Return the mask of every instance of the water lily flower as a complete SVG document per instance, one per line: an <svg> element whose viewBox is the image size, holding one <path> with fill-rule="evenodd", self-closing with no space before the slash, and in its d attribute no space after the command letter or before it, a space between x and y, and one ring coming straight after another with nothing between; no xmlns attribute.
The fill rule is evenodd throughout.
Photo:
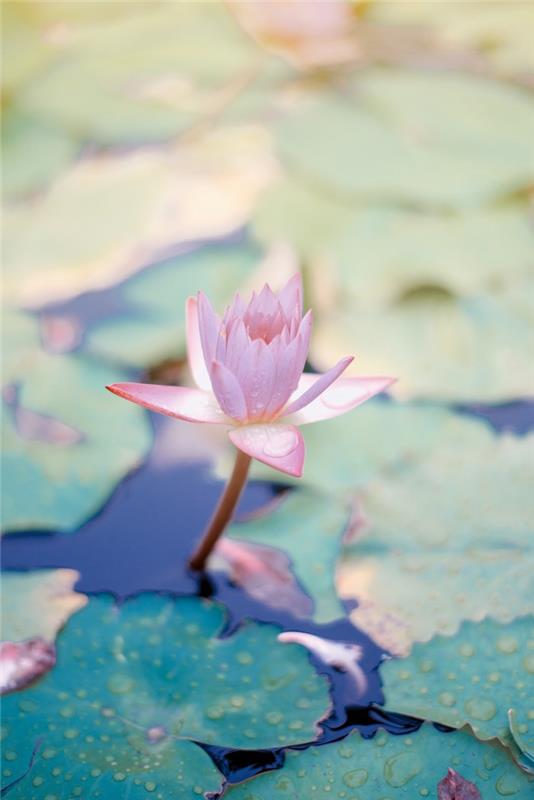
<svg viewBox="0 0 534 800"><path fill-rule="evenodd" d="M237 294L221 319L214 311L207 297L200 291L197 298L188 298L186 308L187 344L189 363L197 388L121 382L108 387L113 393L156 412L192 422L228 425L230 438L234 445L248 455L296 478L301 476L304 462L304 441L298 426L327 419L347 412L388 387L394 379L386 377L339 377L353 360L352 356L345 357L323 375L303 372L307 357L312 325L311 310L302 318L302 284L298 274L276 295L267 284L258 295L254 294L247 306Z"/></svg>
<svg viewBox="0 0 534 800"><path fill-rule="evenodd" d="M221 319L201 291L196 298L188 298L186 306L187 347L190 368L197 388L136 383L121 383L106 387L113 393L156 412L192 422L225 425L229 430L229 438L238 450L236 465L223 499L231 513L246 479L250 460L254 458L284 473L298 477L302 476L305 448L299 426L327 419L347 412L388 387L394 379L387 377L340 377L354 358L348 355L322 375L304 372L312 325L311 310L303 316L303 292L300 275L295 275L277 295L267 285L246 304L237 293ZM228 520L220 518L218 525L225 525Z"/></svg>

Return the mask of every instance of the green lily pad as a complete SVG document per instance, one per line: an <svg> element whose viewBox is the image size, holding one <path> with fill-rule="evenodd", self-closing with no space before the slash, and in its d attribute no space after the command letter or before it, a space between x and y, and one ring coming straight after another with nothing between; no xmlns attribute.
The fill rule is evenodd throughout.
<svg viewBox="0 0 534 800"><path fill-rule="evenodd" d="M115 768L128 774L138 758L135 749L129 750L128 734L132 734L136 743L151 731L159 730L165 740L188 739L230 747L263 748L313 740L317 733L317 722L328 712L330 704L327 681L313 670L306 651L299 646L277 643L277 627L249 622L230 638L217 638L224 624L224 613L220 605L195 598L172 599L146 594L117 608L107 595L91 599L85 609L75 616L58 639L57 667L36 687L6 700L3 717L8 724L16 722L4 748L19 752L22 742L30 748L36 737L46 731L44 746L57 749L58 762L79 763L87 751L87 773L99 756L102 739L88 746L86 736L110 725L115 728L115 743L106 747L106 753L124 766Z"/></svg>
<svg viewBox="0 0 534 800"><path fill-rule="evenodd" d="M155 266L132 278L125 285L121 295L129 311L100 324L89 332L85 346L95 356L138 368L144 368L167 358L186 355L185 329L185 300L200 290L205 291L216 309L222 310L261 258L260 248L246 243L206 247Z"/></svg>
<svg viewBox="0 0 534 800"><path fill-rule="evenodd" d="M514 766L505 752L495 746L481 743L464 731L445 734L425 724L419 731L408 736L394 736L381 731L373 739L364 739L355 731L343 741L299 752L287 751L284 768L263 775L230 789L225 796L233 800L269 800L288 797L292 800L322 800L326 797L337 797L355 800L395 800L399 798L436 797L437 785L450 767L477 786L485 799L503 795L525 800L531 796L531 780Z"/></svg>
<svg viewBox="0 0 534 800"><path fill-rule="evenodd" d="M369 402L347 414L316 424L301 426L306 446L306 455L303 478L293 480L284 476L284 481L309 485L325 492L353 496L355 489L364 486L384 470L393 471L411 463L441 446L449 437L475 443L487 440L488 427L477 420L453 413L439 406L378 401ZM256 477L272 475L272 470L254 463L252 473Z"/></svg>
<svg viewBox="0 0 534 800"><path fill-rule="evenodd" d="M416 396L463 402L500 402L534 394L534 384L530 355L534 346L534 334L530 325L531 311L528 305L532 289L529 282L520 282L505 300L487 296L458 299L439 286L425 285L416 287L396 303L381 310L364 310L329 314L318 319L310 355L319 369L324 369L349 352L358 351L358 374L398 374L402 379L391 388L394 395L404 398Z"/></svg>
<svg viewBox="0 0 534 800"><path fill-rule="evenodd" d="M47 123L41 123L38 119L10 110L5 116L2 133L2 151L3 167L2 188L4 193L10 197L35 192L45 187L59 172L63 168L73 160L80 146L74 138L63 130Z"/></svg>
<svg viewBox="0 0 534 800"><path fill-rule="evenodd" d="M58 631L72 614L84 607L87 601L86 596L72 590L79 577L79 573L69 569L59 569L25 573L3 573L0 586L1 608L1 639L14 642L39 636L53 642Z"/></svg>
<svg viewBox="0 0 534 800"><path fill-rule="evenodd" d="M5 397L16 395L10 408L4 408L2 469L3 479L3 528L9 530L52 528L62 530L74 529L99 508L122 478L144 458L150 446L151 436L149 424L142 409L118 407L105 391L105 385L118 379L118 372L78 357L46 354L39 348L37 323L29 317L12 312L6 315L4 340L6 357L3 378L7 385Z"/></svg>
<svg viewBox="0 0 534 800"><path fill-rule="evenodd" d="M534 551L532 545L532 521L534 510L531 487L534 436L518 439L512 437L496 438L481 425L479 439L470 441L458 429L456 438L445 437L440 446L399 471L386 472L363 488L358 496L366 525L345 549L337 570L337 588L342 597L358 601L350 619L378 642L397 655L406 655L414 641L427 641L436 634L454 634L463 620L479 620L489 614L503 622L534 611Z"/></svg>
<svg viewBox="0 0 534 800"><path fill-rule="evenodd" d="M56 122L80 135L104 144L119 144L166 140L215 113L238 92L241 82L249 80L262 62L262 53L239 29L221 3L174 3L111 19L105 19L80 29L73 45L64 49L62 57L21 92L19 99L22 106L46 119Z"/></svg>
<svg viewBox="0 0 534 800"><path fill-rule="evenodd" d="M534 117L534 109L527 92L464 74L426 73L405 69L373 69L361 73L343 94L324 93L303 100L300 107L282 121L278 129L280 155L290 169L323 186L324 190L341 194L348 198L399 202L453 209L473 207L526 187L534 174L530 138Z"/></svg>
<svg viewBox="0 0 534 800"><path fill-rule="evenodd" d="M388 661L381 668L387 709L429 719L458 729L468 724L480 740L498 738L502 743L515 749L507 712L513 708L517 730L527 740L532 741L534 712L532 701L534 694L534 620L532 616L515 619L505 625L488 618L479 623L465 622L454 637L437 636L427 643L414 645L412 652L406 659ZM512 582L507 589L513 593L514 587Z"/></svg>
<svg viewBox="0 0 534 800"><path fill-rule="evenodd" d="M349 524L350 514L345 505L319 493L304 489L289 493L278 506L267 515L231 526L227 534L237 542L260 544L289 555L291 569L305 593L314 600L313 618L321 624L343 617L344 610L336 594L334 583L334 572L341 540ZM283 595L283 587L278 587L271 576L273 594Z"/></svg>

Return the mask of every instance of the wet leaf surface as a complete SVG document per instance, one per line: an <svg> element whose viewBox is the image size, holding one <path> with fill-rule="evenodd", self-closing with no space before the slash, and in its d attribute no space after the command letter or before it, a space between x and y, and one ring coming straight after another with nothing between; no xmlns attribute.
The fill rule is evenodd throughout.
<svg viewBox="0 0 534 800"><path fill-rule="evenodd" d="M521 800L527 800L532 789L529 779L514 766L505 752L489 744L482 744L464 731L444 734L426 724L418 732L400 738L380 732L372 739L367 740L355 733L338 743L301 752L288 750L283 768L231 789L226 796L234 800L270 800L274 797L290 797L301 800L338 796L375 800L380 797L394 798L435 797L438 783L451 764L485 793L483 797L511 796Z"/></svg>

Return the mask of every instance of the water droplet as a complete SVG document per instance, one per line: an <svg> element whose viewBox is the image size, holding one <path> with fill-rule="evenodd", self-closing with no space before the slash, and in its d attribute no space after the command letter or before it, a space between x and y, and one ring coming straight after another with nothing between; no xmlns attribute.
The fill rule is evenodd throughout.
<svg viewBox="0 0 534 800"><path fill-rule="evenodd" d="M343 774L343 783L347 786L351 788L356 788L362 786L367 782L368 778L368 774L367 770L363 769L356 769Z"/></svg>
<svg viewBox="0 0 534 800"><path fill-rule="evenodd" d="M236 654L236 659L239 663L243 665L247 665L253 663L253 656L249 653L245 651L241 651Z"/></svg>
<svg viewBox="0 0 534 800"><path fill-rule="evenodd" d="M40 776L35 776L32 781L32 786L37 787L41 786L44 782L44 778Z"/></svg>
<svg viewBox="0 0 534 800"><path fill-rule="evenodd" d="M458 651L462 657L470 657L474 655L475 649L473 645L469 643L463 643L458 649Z"/></svg>
<svg viewBox="0 0 534 800"><path fill-rule="evenodd" d="M496 672L493 672L489 674L488 678L492 683L496 683L500 681L501 677L500 673Z"/></svg>
<svg viewBox="0 0 534 800"><path fill-rule="evenodd" d="M530 674L534 674L534 654L528 654L523 660L523 665L526 671Z"/></svg>
<svg viewBox="0 0 534 800"><path fill-rule="evenodd" d="M80 732L76 729L70 728L64 731L63 736L65 739L69 739L69 740L77 738Z"/></svg>
<svg viewBox="0 0 534 800"><path fill-rule="evenodd" d="M135 683L131 677L123 674L116 673L116 674L111 675L107 682L107 687L113 694L124 694L129 692L135 687Z"/></svg>
<svg viewBox="0 0 534 800"><path fill-rule="evenodd" d="M205 714L209 719L216 720L220 719L224 717L224 709L219 706L211 706L206 709Z"/></svg>
<svg viewBox="0 0 534 800"><path fill-rule="evenodd" d="M18 754L14 751L6 751L4 754L4 758L8 761L13 761L17 759L18 758Z"/></svg>
<svg viewBox="0 0 534 800"><path fill-rule="evenodd" d="M67 706L65 707L61 707L59 710L59 714L64 718L71 718L75 715L75 710L71 707Z"/></svg>
<svg viewBox="0 0 534 800"><path fill-rule="evenodd" d="M452 693L448 692L441 692L438 697L440 704L446 707L453 707L456 703L456 697Z"/></svg>
<svg viewBox="0 0 534 800"><path fill-rule="evenodd" d="M501 637L497 642L497 650L504 654L512 654L516 652L518 648L518 644L516 639L508 636L509 637Z"/></svg>
<svg viewBox="0 0 534 800"><path fill-rule="evenodd" d="M467 714L474 719L482 721L486 721L492 719L495 715L497 710L495 704L492 700L484 698L476 698L465 701L464 707Z"/></svg>
<svg viewBox="0 0 534 800"><path fill-rule="evenodd" d="M349 758L353 755L354 751L353 748L346 744L342 744L338 749L338 751L339 755L343 758Z"/></svg>
<svg viewBox="0 0 534 800"><path fill-rule="evenodd" d="M384 769L384 776L387 782L394 788L399 788L405 785L421 771L422 765L420 760L416 753L412 752L403 752L390 758L385 762Z"/></svg>
<svg viewBox="0 0 534 800"><path fill-rule="evenodd" d="M144 785L145 790L149 792L154 792L157 787L156 783L152 781L146 781Z"/></svg>
<svg viewBox="0 0 534 800"><path fill-rule="evenodd" d="M241 708L244 706L245 702L244 698L240 696L233 696L230 701L231 705L236 708Z"/></svg>
<svg viewBox="0 0 534 800"><path fill-rule="evenodd" d="M420 663L420 668L421 672L426 673L427 673L433 670L434 665L432 661L428 660L425 660Z"/></svg>
<svg viewBox="0 0 534 800"><path fill-rule="evenodd" d="M267 723L271 725L277 725L283 720L283 716L280 712L274 711L269 711L265 716Z"/></svg>
<svg viewBox="0 0 534 800"><path fill-rule="evenodd" d="M510 771L506 771L496 782L496 789L499 794L503 796L512 796L518 794L521 787L518 779L516 775Z"/></svg>
<svg viewBox="0 0 534 800"><path fill-rule="evenodd" d="M275 458L287 456L295 450L298 445L299 441L297 434L291 429L282 430L278 429L275 434L274 429L268 429L269 431L273 430L272 435L267 434L263 447L264 454Z"/></svg>

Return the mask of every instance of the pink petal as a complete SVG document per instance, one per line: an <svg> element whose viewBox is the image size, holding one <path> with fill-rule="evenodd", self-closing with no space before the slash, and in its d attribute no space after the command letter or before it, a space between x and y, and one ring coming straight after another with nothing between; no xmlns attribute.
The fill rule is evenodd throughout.
<svg viewBox="0 0 534 800"><path fill-rule="evenodd" d="M324 373L299 397L290 403L285 410L284 415L288 415L295 412L308 405L327 389L341 374L353 360L353 356L343 358L333 367L325 373Z"/></svg>
<svg viewBox="0 0 534 800"><path fill-rule="evenodd" d="M302 279L300 274L296 274L291 278L283 289L278 292L278 299L284 313L288 325L290 320L296 316L300 319L302 317L303 305L303 294Z"/></svg>
<svg viewBox="0 0 534 800"><path fill-rule="evenodd" d="M245 327L244 323L242 319L238 319L231 323L227 339L225 365L236 375L243 354L250 344L250 340Z"/></svg>
<svg viewBox="0 0 534 800"><path fill-rule="evenodd" d="M204 357L200 335L198 309L198 303L197 298L189 297L186 302L186 322L187 348L189 365L194 381L199 388L207 391L211 391L211 381Z"/></svg>
<svg viewBox="0 0 534 800"><path fill-rule="evenodd" d="M288 422L298 425L324 420L346 413L377 394L387 389L397 379L388 377L351 377L336 379L322 394L299 411L284 418ZM305 373L301 377L297 391L299 394L308 390L317 383L321 376Z"/></svg>
<svg viewBox="0 0 534 800"><path fill-rule="evenodd" d="M214 361L211 366L210 374L214 393L223 411L234 420L243 421L247 419L247 408L245 398L240 385L235 375L222 363Z"/></svg>
<svg viewBox="0 0 534 800"><path fill-rule="evenodd" d="M201 390L183 387L138 383L119 383L106 387L110 392L155 412L192 422L226 424L230 422L221 409L212 394Z"/></svg>
<svg viewBox="0 0 534 800"><path fill-rule="evenodd" d="M449 767L447 775L439 782L437 789L438 795L438 800L482 800L482 796L476 785L462 776L453 769Z"/></svg>
<svg viewBox="0 0 534 800"><path fill-rule="evenodd" d="M199 329L202 348L206 365L210 365L215 357L217 341L221 325L221 320L214 311L209 300L204 293L198 292L198 307ZM208 366L208 372L210 371Z"/></svg>
<svg viewBox="0 0 534 800"><path fill-rule="evenodd" d="M297 477L301 477L304 459L304 443L302 435L297 427L292 425L273 423L242 426L229 432L229 436L234 445L250 456L284 473Z"/></svg>
<svg viewBox="0 0 534 800"><path fill-rule="evenodd" d="M278 341L274 340L271 344L276 366L276 372L272 396L266 408L265 415L270 417L283 408L296 388L307 358L312 320L311 312L308 312L302 321L297 336L286 344L282 338Z"/></svg>
<svg viewBox="0 0 534 800"><path fill-rule="evenodd" d="M275 378L275 363L268 345L262 339L256 339L250 343L242 353L237 372L237 377L244 394L248 413L248 419L257 419L261 417L272 396Z"/></svg>

